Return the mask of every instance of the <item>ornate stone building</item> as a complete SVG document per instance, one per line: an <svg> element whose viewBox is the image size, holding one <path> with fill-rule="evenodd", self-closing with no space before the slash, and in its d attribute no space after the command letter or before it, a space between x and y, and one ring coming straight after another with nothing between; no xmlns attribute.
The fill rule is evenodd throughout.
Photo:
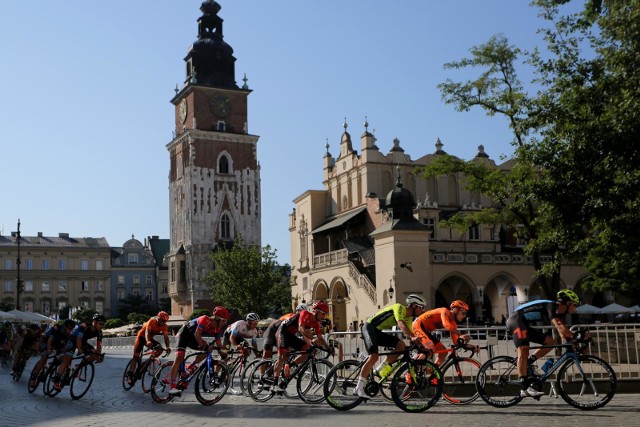
<svg viewBox="0 0 640 427"><path fill-rule="evenodd" d="M198 36L185 57L186 79L171 101L175 108L175 127L174 138L167 146L170 158L169 185L170 209L170 248L167 257L169 293L172 299L172 311L174 315L189 315L194 308L211 308L213 304L204 280L212 265L209 255L218 245L231 243L238 235L248 245L261 245L260 173L257 157L258 136L248 134L248 97L250 93L245 77L243 87L238 87L235 78L235 59L232 48L223 39L223 20L217 15L221 8L215 1L207 0L201 6L202 15L198 20Z"/></svg>
<svg viewBox="0 0 640 427"><path fill-rule="evenodd" d="M337 159L329 153L329 144L323 160L324 166L323 190L308 190L295 198L290 220L292 306L303 300L325 299L331 304L334 320L340 330L367 318L380 308L396 301L403 301L409 293L419 293L426 297L430 308L448 305L452 299L462 299L469 302L471 308L470 317L472 321L499 319L517 304L541 296L531 259L525 255L513 232L498 225L480 225L461 233L454 229L438 227L441 220L457 212L472 211L493 203L482 195L468 192L464 187L464 177L458 174L424 180L413 174L414 168L428 164L437 156L445 154L442 142L437 139L434 152L412 160L396 138L386 155L376 144L376 137L365 128L360 138L360 153L355 150L345 122ZM585 302L592 302L594 298L604 303L611 302L614 295L593 295L580 289L580 283L587 273L581 265L563 265L561 272L562 285L577 290ZM479 145L475 160L507 171L511 162L496 164Z"/></svg>

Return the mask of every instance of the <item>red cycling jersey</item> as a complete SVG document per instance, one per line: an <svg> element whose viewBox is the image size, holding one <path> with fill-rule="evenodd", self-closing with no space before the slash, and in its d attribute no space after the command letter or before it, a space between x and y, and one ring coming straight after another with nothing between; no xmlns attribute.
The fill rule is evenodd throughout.
<svg viewBox="0 0 640 427"><path fill-rule="evenodd" d="M316 319L315 315L310 312L305 310L295 314L288 319L283 321L282 328L288 333L295 335L299 331L300 325L310 329L314 329L317 336L322 336L321 325Z"/></svg>

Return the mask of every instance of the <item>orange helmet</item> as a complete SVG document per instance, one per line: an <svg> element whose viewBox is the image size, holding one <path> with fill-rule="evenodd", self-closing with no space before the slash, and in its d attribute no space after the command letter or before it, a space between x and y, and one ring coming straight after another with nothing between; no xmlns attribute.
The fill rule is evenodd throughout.
<svg viewBox="0 0 640 427"><path fill-rule="evenodd" d="M228 309L225 308L221 306L216 306L213 311L212 316L216 316L224 319L229 320L231 316L231 314Z"/></svg>
<svg viewBox="0 0 640 427"><path fill-rule="evenodd" d="M469 310L468 304L461 300L456 300L451 303L450 308L452 311L454 308L458 308L466 311L470 311Z"/></svg>
<svg viewBox="0 0 640 427"><path fill-rule="evenodd" d="M328 304L324 301L323 300L319 300L314 303L313 303L311 308L315 311L321 311L325 313L325 314L329 313L329 308Z"/></svg>
<svg viewBox="0 0 640 427"><path fill-rule="evenodd" d="M161 320L165 321L165 322L169 320L169 315L168 313L164 311L160 311L157 315L157 317Z"/></svg>

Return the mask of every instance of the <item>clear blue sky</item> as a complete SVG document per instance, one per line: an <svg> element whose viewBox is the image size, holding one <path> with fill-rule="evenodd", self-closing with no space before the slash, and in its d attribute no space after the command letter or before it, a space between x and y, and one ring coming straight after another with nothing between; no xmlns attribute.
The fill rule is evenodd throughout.
<svg viewBox="0 0 640 427"><path fill-rule="evenodd" d="M0 45L2 96L0 107L1 167L0 232L10 234L20 217L23 235L68 233L76 237L106 237L111 246L121 246L133 234L141 241L149 235L169 236L168 155L165 145L170 142L174 123L172 99L177 82L181 85L185 77L184 58L191 43L196 40L200 0L24 1L0 1ZM535 30L543 24L527 1L511 0L398 0L390 1L368 0L221 0L225 41L235 49L237 81L246 73L252 93L249 99L249 132L260 136L258 148L262 182L262 243L277 249L280 262L289 262L288 218L294 198L309 189L322 189L322 159L328 138L331 153L336 157L345 116L357 150L365 115L382 151L387 153L396 137L413 159L434 151L435 140L440 137L446 151L465 159L473 158L480 143L494 160L512 152L507 124L502 118L486 118L481 112L459 113L442 102L436 85L449 77L460 80L463 76L443 69L444 63L467 56L470 47L485 42L495 33L505 33L515 45L529 49L541 43Z"/></svg>

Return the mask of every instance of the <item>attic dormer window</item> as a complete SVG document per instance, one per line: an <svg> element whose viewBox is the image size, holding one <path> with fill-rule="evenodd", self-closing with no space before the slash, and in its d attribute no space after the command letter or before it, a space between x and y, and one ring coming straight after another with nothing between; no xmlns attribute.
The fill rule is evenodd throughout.
<svg viewBox="0 0 640 427"><path fill-rule="evenodd" d="M218 121L216 126L216 130L221 132L225 132L226 130L226 122L224 121Z"/></svg>

